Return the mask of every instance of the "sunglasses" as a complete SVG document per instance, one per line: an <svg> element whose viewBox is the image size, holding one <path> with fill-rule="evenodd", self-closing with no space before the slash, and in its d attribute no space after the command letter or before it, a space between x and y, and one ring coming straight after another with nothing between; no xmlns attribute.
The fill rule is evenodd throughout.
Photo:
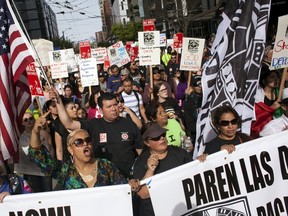
<svg viewBox="0 0 288 216"><path fill-rule="evenodd" d="M159 136L155 138L149 138L149 140L155 141L159 141L161 138L166 136L166 133L164 133Z"/></svg>
<svg viewBox="0 0 288 216"><path fill-rule="evenodd" d="M231 125L235 125L238 124L238 120L237 119L233 119L230 121L226 120L222 120L219 122L220 126L228 126L231 122Z"/></svg>
<svg viewBox="0 0 288 216"><path fill-rule="evenodd" d="M85 141L87 145L92 144L93 140L93 138L89 137L85 137L87 138L82 139L84 138L79 138L74 140L73 144L77 147L82 147L84 145Z"/></svg>
<svg viewBox="0 0 288 216"><path fill-rule="evenodd" d="M28 118L24 118L23 120L24 122L33 121L34 119L34 117L30 117Z"/></svg>

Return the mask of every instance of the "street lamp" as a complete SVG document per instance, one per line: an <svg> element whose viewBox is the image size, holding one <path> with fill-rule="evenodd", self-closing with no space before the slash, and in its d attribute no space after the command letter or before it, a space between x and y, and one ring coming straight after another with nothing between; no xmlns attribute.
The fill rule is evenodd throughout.
<svg viewBox="0 0 288 216"><path fill-rule="evenodd" d="M70 27L71 28L66 28L66 29L62 31L62 36L64 41L65 39L65 34L64 36L65 31L70 30L72 28Z"/></svg>

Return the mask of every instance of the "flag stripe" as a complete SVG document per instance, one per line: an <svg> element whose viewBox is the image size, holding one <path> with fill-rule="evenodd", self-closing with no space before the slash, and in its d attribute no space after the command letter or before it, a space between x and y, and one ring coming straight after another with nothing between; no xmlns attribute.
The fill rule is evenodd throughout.
<svg viewBox="0 0 288 216"><path fill-rule="evenodd" d="M0 31L1 35L0 41L2 46L0 51L1 55L0 64L0 92L0 111L0 145L2 156L4 160L14 156L17 151L17 148L20 134L23 130L22 124L21 124L23 116L31 101L30 89L29 89L27 76L25 69L29 63L34 61L25 43L25 38L21 33L21 29L17 29L18 24L16 19L13 19L15 16L8 1L1 1L0 10L0 23L1 27Z"/></svg>

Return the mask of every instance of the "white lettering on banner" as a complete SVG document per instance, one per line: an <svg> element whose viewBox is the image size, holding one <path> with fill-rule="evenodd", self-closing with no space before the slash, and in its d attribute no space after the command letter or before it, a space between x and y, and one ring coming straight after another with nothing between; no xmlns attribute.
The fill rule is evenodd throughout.
<svg viewBox="0 0 288 216"><path fill-rule="evenodd" d="M149 184L149 191L155 213L155 215L207 215L211 216L222 215L230 215L256 216L287 215L288 209L288 190L287 186L288 174L288 143L287 139L288 131L271 136L258 139L236 146L236 151L231 154L224 151L209 155L206 161L202 163L195 161L160 174L154 176L146 180Z"/></svg>

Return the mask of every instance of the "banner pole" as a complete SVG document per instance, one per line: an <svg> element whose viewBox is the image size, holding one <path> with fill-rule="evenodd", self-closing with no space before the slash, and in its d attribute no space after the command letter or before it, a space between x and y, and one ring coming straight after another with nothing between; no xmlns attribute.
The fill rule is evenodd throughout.
<svg viewBox="0 0 288 216"><path fill-rule="evenodd" d="M150 88L153 89L153 76L152 65L149 65L150 79ZM150 94L150 99L152 102L153 98L153 94L152 93L148 93Z"/></svg>
<svg viewBox="0 0 288 216"><path fill-rule="evenodd" d="M44 78L47 82L50 89L51 89L51 85L47 77L43 67L42 63L35 47L28 33L27 29L26 29L22 19L16 6L13 0L10 0L18 17L18 19L20 22L22 26L22 28L27 38L29 43L30 43L31 47L36 55L37 59L36 58L36 62L37 60L40 66L40 71L42 74Z"/></svg>
<svg viewBox="0 0 288 216"><path fill-rule="evenodd" d="M279 89L279 92L277 100L279 103L282 99L282 93L284 88L285 80L286 82L287 72L287 68L288 67L284 68L282 75L281 81Z"/></svg>

